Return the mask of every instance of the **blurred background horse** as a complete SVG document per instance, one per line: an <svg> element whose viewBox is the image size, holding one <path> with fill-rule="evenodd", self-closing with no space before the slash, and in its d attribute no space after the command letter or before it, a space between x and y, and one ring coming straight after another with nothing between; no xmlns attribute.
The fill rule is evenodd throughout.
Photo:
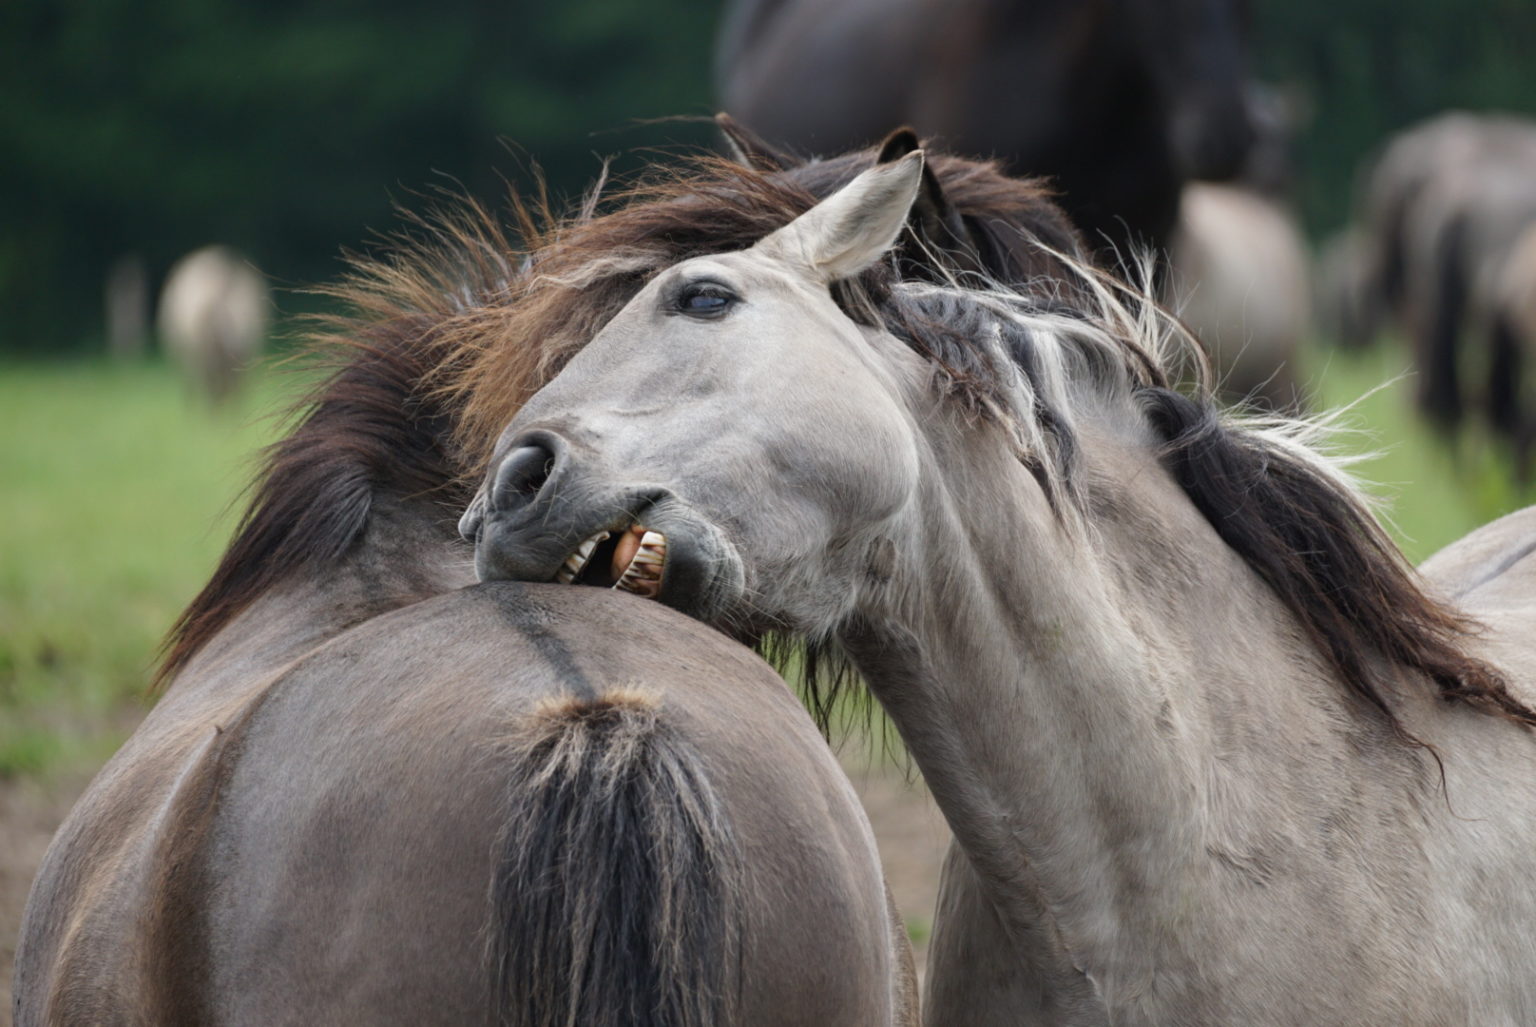
<svg viewBox="0 0 1536 1027"><path fill-rule="evenodd" d="M1176 221L1180 188L1189 179L1225 179L1241 169L1254 133L1243 87L1248 69L1246 0L953 0L732 0L724 14L713 61L721 107L771 141L805 152L835 153L871 143L902 123L954 153L997 155L1012 174L1049 177L1066 211L1096 250L1128 254L1132 246L1164 247Z"/></svg>
<svg viewBox="0 0 1536 1027"><path fill-rule="evenodd" d="M1350 343L1362 345L1388 327L1406 333L1417 370L1415 393L1420 412L1447 434L1459 426L1469 408L1480 412L1494 432L1514 446L1518 476L1526 476L1533 413L1521 402L1528 338L1521 307L1536 272L1522 238L1536 222L1536 122L1508 116L1452 112L1416 125L1392 139L1369 170L1358 203L1354 256L1335 270L1349 279L1336 289L1353 315L1345 325Z"/></svg>
<svg viewBox="0 0 1536 1027"><path fill-rule="evenodd" d="M265 342L273 305L265 279L248 261L228 247L214 245L194 251L176 263L168 274L160 298L157 322L158 333L166 349L196 391L215 406L226 404L237 390L242 374L259 355Z"/></svg>

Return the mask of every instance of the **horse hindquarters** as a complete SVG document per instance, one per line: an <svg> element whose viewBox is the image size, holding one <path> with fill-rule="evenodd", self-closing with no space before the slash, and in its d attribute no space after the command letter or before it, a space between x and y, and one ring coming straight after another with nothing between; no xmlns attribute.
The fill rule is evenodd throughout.
<svg viewBox="0 0 1536 1027"><path fill-rule="evenodd" d="M346 873L322 894L312 893L302 927L316 948L283 972L284 987L246 1008L269 1011L302 987L310 1014L322 1008L351 1019L539 1025L593 1024L863 1027L895 1020L893 938L872 836L847 780L789 689L751 653L663 607L597 589L507 584L463 590L382 619L290 680L262 737L286 796L274 806L271 779L248 778L242 840L221 854L220 865L283 864L270 893L289 895L308 887L305 850L319 850ZM272 837L274 807L284 822L313 824L314 840ZM285 754L327 748L338 758L298 769ZM248 896L234 916L264 920L258 896ZM261 950L243 942L229 963L256 964ZM356 993L337 997L336 982L351 980ZM336 749L340 724L353 739ZM290 920L280 902L269 913ZM395 924L414 924L402 939Z"/></svg>

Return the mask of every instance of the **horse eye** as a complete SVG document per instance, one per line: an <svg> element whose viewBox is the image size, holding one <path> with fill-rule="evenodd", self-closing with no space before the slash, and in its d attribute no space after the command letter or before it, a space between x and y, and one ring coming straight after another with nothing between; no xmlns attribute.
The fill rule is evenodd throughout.
<svg viewBox="0 0 1536 1027"><path fill-rule="evenodd" d="M694 317L709 318L722 315L737 298L730 290L719 284L707 282L699 282L683 285L676 297L676 307L680 312Z"/></svg>

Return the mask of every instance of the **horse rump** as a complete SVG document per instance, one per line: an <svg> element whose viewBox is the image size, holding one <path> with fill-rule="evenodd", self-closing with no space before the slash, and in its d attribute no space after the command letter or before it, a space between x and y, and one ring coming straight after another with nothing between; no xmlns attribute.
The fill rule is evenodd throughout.
<svg viewBox="0 0 1536 1027"><path fill-rule="evenodd" d="M611 690L595 698L551 697L521 719L507 745L511 772L508 818L493 880L489 959L494 979L492 1022L509 1027L619 1027L701 1027L734 1023L739 1005L741 925L740 855L726 816L695 744L661 713L660 698L642 690Z"/></svg>

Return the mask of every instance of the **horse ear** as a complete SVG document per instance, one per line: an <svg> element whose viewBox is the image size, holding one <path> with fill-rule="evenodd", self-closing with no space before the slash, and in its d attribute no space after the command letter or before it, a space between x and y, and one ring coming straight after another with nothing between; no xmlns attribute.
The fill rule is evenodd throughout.
<svg viewBox="0 0 1536 1027"><path fill-rule="evenodd" d="M949 201L942 184L931 166L925 163L920 188L902 237L903 273L916 269L920 277L941 279L956 270L983 271L977 243L962 217ZM880 146L876 162L880 165L894 161L921 147L914 129L904 126L891 133Z"/></svg>
<svg viewBox="0 0 1536 1027"><path fill-rule="evenodd" d="M788 154L776 148L741 124L725 112L718 112L715 116L715 121L730 155L740 165L755 170L765 172L783 171L801 163Z"/></svg>
<svg viewBox="0 0 1536 1027"><path fill-rule="evenodd" d="M876 160L877 164L890 163L921 148L917 133L910 127L904 126L891 132L881 144Z"/></svg>
<svg viewBox="0 0 1536 1027"><path fill-rule="evenodd" d="M755 248L802 267L828 282L858 274L890 249L904 227L921 182L923 155L919 149L892 163L875 165L783 228L762 239Z"/></svg>

